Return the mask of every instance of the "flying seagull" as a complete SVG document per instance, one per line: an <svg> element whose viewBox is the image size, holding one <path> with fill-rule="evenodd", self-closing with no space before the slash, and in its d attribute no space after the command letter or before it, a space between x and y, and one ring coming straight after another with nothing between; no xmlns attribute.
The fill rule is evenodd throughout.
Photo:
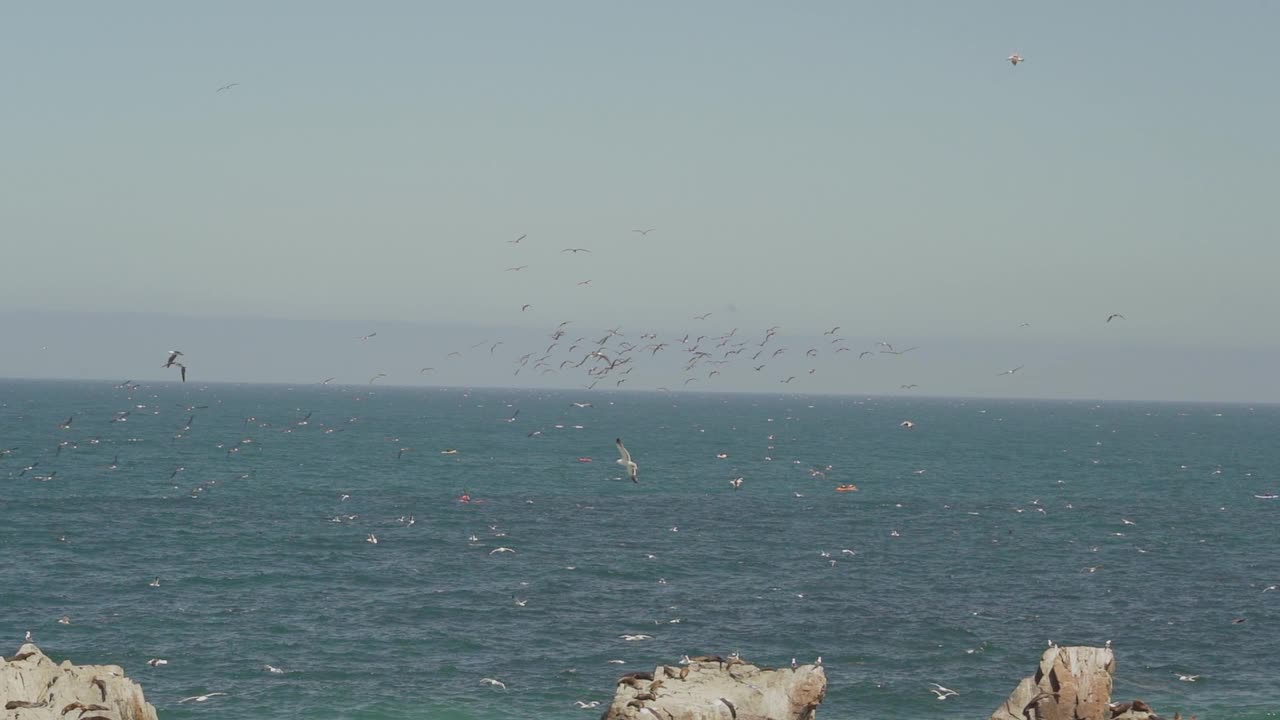
<svg viewBox="0 0 1280 720"><path fill-rule="evenodd" d="M638 484L638 465L633 461L629 452L625 447L621 439L617 438L615 443L620 454L620 458L615 462L625 467L632 482Z"/></svg>
<svg viewBox="0 0 1280 720"><path fill-rule="evenodd" d="M183 356L183 352L176 350L171 350L168 358L166 364L162 367L166 368L170 367L175 364L178 357Z"/></svg>
<svg viewBox="0 0 1280 720"><path fill-rule="evenodd" d="M234 82L220 87L214 92L216 93L224 91L229 90L240 84L238 82Z"/></svg>
<svg viewBox="0 0 1280 720"><path fill-rule="evenodd" d="M203 695L193 696L181 699L177 702L182 703L190 701L201 702L207 702L211 697L228 695L224 692L214 692Z"/></svg>
<svg viewBox="0 0 1280 720"><path fill-rule="evenodd" d="M1012 64L1015 68L1019 63L1026 61L1019 53L1015 52L1005 59Z"/></svg>
<svg viewBox="0 0 1280 720"><path fill-rule="evenodd" d="M1121 314L1117 313L1113 313L1108 316L1106 320L1107 323L1111 322L1112 320L1118 318L1122 320L1127 318Z"/></svg>
<svg viewBox="0 0 1280 720"><path fill-rule="evenodd" d="M180 368L181 380L185 383L187 371L186 365L180 363L176 363L179 368Z"/></svg>
<svg viewBox="0 0 1280 720"><path fill-rule="evenodd" d="M655 230L657 228L650 228L646 229L637 229L632 231L633 233L637 233L643 236L647 236L647 234Z"/></svg>
<svg viewBox="0 0 1280 720"><path fill-rule="evenodd" d="M1025 366L1020 365L1016 367L1002 372L997 374L997 376L1011 375L1017 372Z"/></svg>
<svg viewBox="0 0 1280 720"><path fill-rule="evenodd" d="M507 241L508 244L517 244L527 237L527 234L523 234L514 240Z"/></svg>

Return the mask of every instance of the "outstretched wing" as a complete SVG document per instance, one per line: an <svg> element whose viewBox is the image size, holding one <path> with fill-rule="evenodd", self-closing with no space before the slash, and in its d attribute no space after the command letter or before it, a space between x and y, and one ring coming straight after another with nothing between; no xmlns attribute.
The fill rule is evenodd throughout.
<svg viewBox="0 0 1280 720"><path fill-rule="evenodd" d="M632 462L631 456L627 449L625 448L621 439L617 437L616 441L616 445L619 452L621 460L623 464L628 464Z"/></svg>

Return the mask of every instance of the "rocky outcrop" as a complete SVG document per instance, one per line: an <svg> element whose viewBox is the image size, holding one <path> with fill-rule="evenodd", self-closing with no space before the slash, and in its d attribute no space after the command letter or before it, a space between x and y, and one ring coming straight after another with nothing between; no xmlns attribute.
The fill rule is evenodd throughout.
<svg viewBox="0 0 1280 720"><path fill-rule="evenodd" d="M762 668L735 657L726 659L706 656L684 661L678 666L657 666L652 673L630 673L620 678L613 702L602 716L602 720L660 719L671 720L813 720L826 691L826 676L821 666L811 665L777 669Z"/></svg>
<svg viewBox="0 0 1280 720"><path fill-rule="evenodd" d="M1160 716L1142 700L1111 702L1115 661L1111 649L1082 646L1072 647L1052 647L1044 652L1035 675L1024 678L1009 697L991 716L991 720L1160 720Z"/></svg>
<svg viewBox="0 0 1280 720"><path fill-rule="evenodd" d="M0 720L89 720L100 718L112 720L157 720L155 709L145 701L141 687L123 675L122 667L110 665L76 666L67 661L57 664L45 655L34 644L28 643L21 646L15 656L4 658L0 666Z"/></svg>

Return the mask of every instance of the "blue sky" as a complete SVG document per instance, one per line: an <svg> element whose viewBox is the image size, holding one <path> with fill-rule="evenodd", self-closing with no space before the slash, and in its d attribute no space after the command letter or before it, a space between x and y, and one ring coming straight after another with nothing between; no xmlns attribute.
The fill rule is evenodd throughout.
<svg viewBox="0 0 1280 720"><path fill-rule="evenodd" d="M323 323L420 323L433 327L442 354L453 344L441 327L543 334L560 322L681 335L694 315L712 311L715 333L780 325L800 343L835 325L860 338L911 337L926 351L966 343L992 348L996 371L1062 346L1102 354L1117 341L1178 365L1156 384L1172 388L1233 369L1219 394L1255 398L1280 352L1274 337L1276 242L1277 96L1271 89L1280 65L1270 47L1280 8L1273 3L595 2L89 4L52 2L6 7L0 26L0 131L7 140L0 170L0 236L5 259L0 301L11 349L0 348L0 376L46 376L55 366L27 353L34 311L165 314L303 321L323 337ZM1097 381L1084 364L1070 363L1030 386L1037 395L1076 394ZM937 353L926 370L936 392L988 392L952 378L961 356ZM152 355L177 340L135 336L112 351ZM206 369L218 379L265 380L248 365ZM807 390L851 389L836 366ZM1123 338L1104 319L1124 312ZM1016 50L1027 60L1015 69L1002 60ZM108 376L77 366L57 374Z"/></svg>

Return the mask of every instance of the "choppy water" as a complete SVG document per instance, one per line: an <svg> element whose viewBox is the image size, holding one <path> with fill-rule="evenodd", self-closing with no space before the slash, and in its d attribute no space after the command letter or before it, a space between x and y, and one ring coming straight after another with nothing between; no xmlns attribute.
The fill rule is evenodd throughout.
<svg viewBox="0 0 1280 720"><path fill-rule="evenodd" d="M984 717L1033 669L1048 638L1062 644L1114 642L1118 660L1117 696L1208 718L1280 717L1274 662L1280 655L1280 591L1263 592L1280 581L1280 501L1253 497L1280 490L1280 407L724 395L165 385L126 390L99 383L0 382L0 467L0 639L0 651L11 654L27 629L54 659L122 664L165 717L596 718L572 705L577 699L609 701L616 675L692 654L734 652L766 666L823 657L830 683L822 718ZM620 479L612 440L623 435L640 466L640 485ZM941 704L927 691L929 681L961 692ZM176 701L213 690L229 693L200 704ZM649 633L652 641L624 642L623 633ZM503 680L506 692L480 683L483 676ZM856 494L832 491L846 481L860 486Z"/></svg>

